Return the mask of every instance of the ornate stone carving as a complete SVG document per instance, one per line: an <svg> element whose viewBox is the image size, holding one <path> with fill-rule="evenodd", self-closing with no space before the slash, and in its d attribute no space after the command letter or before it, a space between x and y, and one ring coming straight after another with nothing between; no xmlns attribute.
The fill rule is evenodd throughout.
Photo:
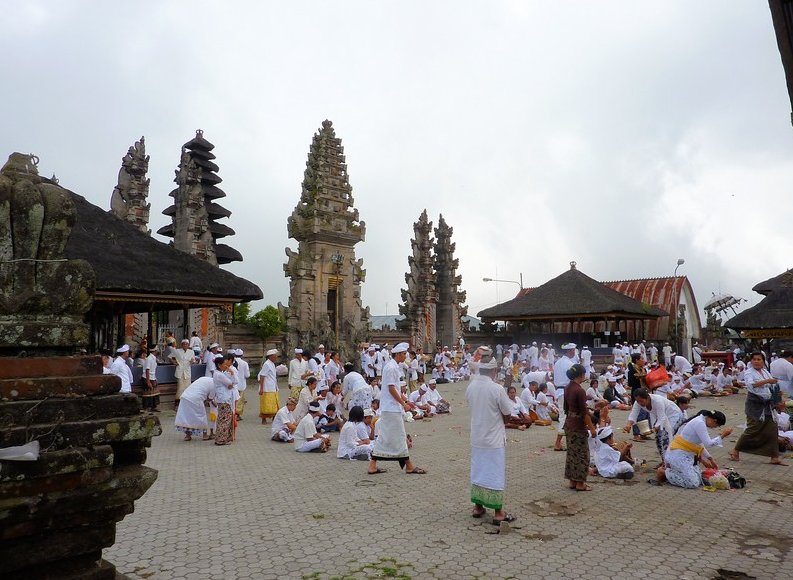
<svg viewBox="0 0 793 580"><path fill-rule="evenodd" d="M398 310L405 318L397 322L398 328L410 331L411 344L432 350L438 342L447 345L452 345L463 330L462 319L468 308L462 305L466 297L465 292L459 290L461 276L457 275L458 260L452 257L456 246L451 241L452 230L440 215L438 227L434 229L435 241L431 237L432 226L425 209L414 226L414 237L411 242L412 254L408 257L409 269L405 276L407 287L401 293L403 303Z"/></svg>
<svg viewBox="0 0 793 580"><path fill-rule="evenodd" d="M34 155L13 153L0 171L0 350L36 352L42 354L72 354L75 349L88 343L88 328L82 319L93 303L95 276L89 264L81 260L66 260L64 250L76 217L74 203L66 190L40 177L36 167L38 160Z"/></svg>
<svg viewBox="0 0 793 580"><path fill-rule="evenodd" d="M290 278L290 295L286 318L289 346L315 347L320 341L330 350L340 349L346 357L353 358L356 345L368 335L368 312L362 308L360 289L366 273L361 259L356 259L354 246L365 238L365 226L353 204L352 188L349 182L342 143L336 136L331 122L326 120L314 136L310 147L303 180L300 200L287 222L288 235L299 242L297 251L286 248L287 261L284 265L285 275Z"/></svg>
<svg viewBox="0 0 793 580"><path fill-rule="evenodd" d="M147 202L150 181L146 176L148 170L149 156L145 154L145 140L142 136L128 151L122 159L122 165L119 171L117 184L111 196L111 210L114 215L133 224L146 234L150 234L148 227L150 212L150 206Z"/></svg>

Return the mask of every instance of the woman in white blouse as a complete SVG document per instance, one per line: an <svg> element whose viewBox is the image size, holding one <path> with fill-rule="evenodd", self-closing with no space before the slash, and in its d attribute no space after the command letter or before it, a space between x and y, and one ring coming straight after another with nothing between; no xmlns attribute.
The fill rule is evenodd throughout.
<svg viewBox="0 0 793 580"><path fill-rule="evenodd" d="M649 412L649 422L655 433L656 443L662 462L671 439L684 420L682 412L676 403L660 395L650 394L644 387L634 391L635 400L624 431L629 433L633 425L637 422L640 411L643 409Z"/></svg>
<svg viewBox="0 0 793 580"><path fill-rule="evenodd" d="M732 428L724 428L718 437L711 438L707 429L725 425L726 417L722 412L703 410L696 416L682 425L678 431L665 455L665 465L657 470L657 476L659 481L667 480L670 484L680 487L693 489L702 486L702 479L701 472L695 463L700 462L704 467L718 468L706 448L717 446L722 446L723 440L732 433Z"/></svg>

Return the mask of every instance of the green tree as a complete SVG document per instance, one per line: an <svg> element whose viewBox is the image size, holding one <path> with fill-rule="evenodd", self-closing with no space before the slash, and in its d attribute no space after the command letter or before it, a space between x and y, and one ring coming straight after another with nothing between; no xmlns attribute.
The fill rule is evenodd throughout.
<svg viewBox="0 0 793 580"><path fill-rule="evenodd" d="M269 305L263 309L257 312L248 318L247 324L252 327L259 338L264 339L278 334L282 332L284 328L284 321L278 309L271 305Z"/></svg>
<svg viewBox="0 0 793 580"><path fill-rule="evenodd" d="M251 308L250 303L237 303L239 304L234 304L233 317L234 322L238 324L247 324L249 321L251 313Z"/></svg>

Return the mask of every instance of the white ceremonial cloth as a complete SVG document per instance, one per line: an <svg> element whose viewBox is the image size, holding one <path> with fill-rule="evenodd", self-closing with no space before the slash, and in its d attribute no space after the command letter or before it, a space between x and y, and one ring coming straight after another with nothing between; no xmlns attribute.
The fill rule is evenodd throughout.
<svg viewBox="0 0 793 580"><path fill-rule="evenodd" d="M402 411L396 412L389 412L383 411L377 423L378 434L372 452L372 456L385 459L394 458L409 458L409 451L407 445L406 434Z"/></svg>
<svg viewBox="0 0 793 580"><path fill-rule="evenodd" d="M499 491L505 490L506 478L506 460L505 447L492 448L471 447L471 463L470 478L472 484L488 489Z"/></svg>

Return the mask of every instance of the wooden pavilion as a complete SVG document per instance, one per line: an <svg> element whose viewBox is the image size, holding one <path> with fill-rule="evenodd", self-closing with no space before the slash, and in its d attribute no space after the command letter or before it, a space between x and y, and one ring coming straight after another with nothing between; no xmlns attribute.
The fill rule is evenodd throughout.
<svg viewBox="0 0 793 580"><path fill-rule="evenodd" d="M481 311L477 315L487 322L504 321L513 332L513 340L518 341L525 337L546 340L556 345L561 342L571 340L579 344L585 343L594 347L609 347L618 342L644 338L647 334L649 323L668 313L650 304L643 303L617 291L577 270L575 261L569 270L540 286L520 293L516 298Z"/></svg>
<svg viewBox="0 0 793 580"><path fill-rule="evenodd" d="M264 296L257 285L194 256L178 250L147 235L131 224L92 204L76 193L69 191L75 204L77 217L65 250L68 259L83 259L91 265L96 275L96 291L93 305L88 314L91 330L90 350L113 347L123 342L125 334L125 315L136 313L166 313L170 311L221 306L230 308L236 303L260 299ZM153 317L149 316L149 341L154 337ZM184 328L181 336L189 336L188 328Z"/></svg>

